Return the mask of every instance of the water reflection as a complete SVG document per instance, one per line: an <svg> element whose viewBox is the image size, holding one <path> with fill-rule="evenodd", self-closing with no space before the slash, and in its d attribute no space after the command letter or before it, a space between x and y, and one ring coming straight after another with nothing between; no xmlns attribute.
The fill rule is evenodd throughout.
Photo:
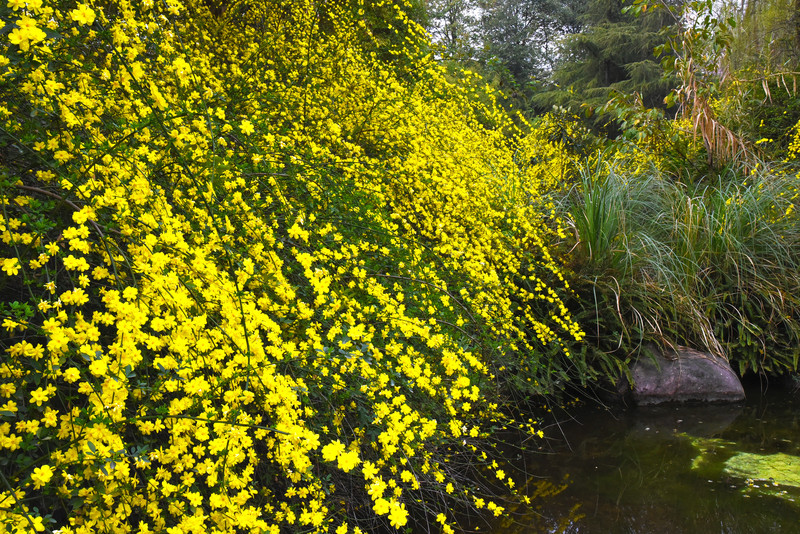
<svg viewBox="0 0 800 534"><path fill-rule="evenodd" d="M789 391L772 389L763 395L757 390L748 391L748 402L742 405L645 407L628 410L572 409L569 416L548 428L549 449L525 456L524 461L528 473L533 473L528 490L533 493L538 482L556 484L567 476L571 482L557 495L539 499L539 509L533 514L504 519L494 531L533 534L562 532L571 534L662 533L734 534L793 533L800 531L800 487L793 482L794 459L800 460L800 399ZM768 467L777 473L771 481L766 473ZM747 476L747 466L752 466L754 473Z"/></svg>

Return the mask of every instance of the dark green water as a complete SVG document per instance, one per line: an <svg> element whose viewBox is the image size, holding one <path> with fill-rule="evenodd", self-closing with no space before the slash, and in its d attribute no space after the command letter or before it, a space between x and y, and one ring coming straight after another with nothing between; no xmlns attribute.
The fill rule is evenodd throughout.
<svg viewBox="0 0 800 534"><path fill-rule="evenodd" d="M800 393L771 386L764 394L757 387L748 391L748 401L742 405L682 406L609 410L595 407L571 409L569 417L547 428L548 445L534 454L527 454L519 460L528 474L528 493L568 477L567 487L560 494L537 499L538 513L512 516L495 525L492 531L535 534L557 532L577 534L680 533L693 534L800 533Z"/></svg>

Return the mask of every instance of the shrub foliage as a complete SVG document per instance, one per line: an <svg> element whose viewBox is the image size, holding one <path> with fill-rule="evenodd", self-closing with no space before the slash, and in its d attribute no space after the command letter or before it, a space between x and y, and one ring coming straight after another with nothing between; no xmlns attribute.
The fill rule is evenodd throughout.
<svg viewBox="0 0 800 534"><path fill-rule="evenodd" d="M481 482L469 482L449 458L469 457L484 475L513 489L514 482L479 450L490 424L500 418L495 401L503 372L527 369L529 394L547 390L543 367L557 379L572 365L565 340L582 337L548 280L562 279L545 243L548 208L538 201L564 168L557 141L516 143L506 121L487 99L450 85L428 52L422 33L395 2L316 2L100 1L83 3L12 0L0 7L3 25L0 65L0 165L3 358L0 368L0 532L212 532L359 531L433 520L449 532L454 501L502 513L502 505L481 498Z"/></svg>

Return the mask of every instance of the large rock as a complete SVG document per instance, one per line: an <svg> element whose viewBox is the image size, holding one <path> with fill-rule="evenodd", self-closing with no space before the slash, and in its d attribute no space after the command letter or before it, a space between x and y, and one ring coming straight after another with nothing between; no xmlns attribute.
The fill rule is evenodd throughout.
<svg viewBox="0 0 800 534"><path fill-rule="evenodd" d="M650 349L651 354L642 354L632 368L633 384L632 392L633 400L639 405L651 405L672 402L686 402L690 401L709 402L736 402L744 400L745 396L741 383L727 361L714 355L679 346L677 350L660 351L654 348Z"/></svg>

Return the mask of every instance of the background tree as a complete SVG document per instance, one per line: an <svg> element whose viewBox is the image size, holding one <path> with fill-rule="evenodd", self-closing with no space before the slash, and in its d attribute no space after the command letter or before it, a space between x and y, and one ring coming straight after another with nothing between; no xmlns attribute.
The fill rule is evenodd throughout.
<svg viewBox="0 0 800 534"><path fill-rule="evenodd" d="M720 19L731 19L735 24L730 30L728 45L723 61L726 76L730 78L726 99L733 104L721 109L721 119L728 123L743 137L754 141L767 139L771 141L758 145L762 152L786 150L791 137L790 131L800 117L800 105L796 98L796 80L800 58L800 5L797 0L742 0L737 2L729 1L722 5Z"/></svg>
<svg viewBox="0 0 800 534"><path fill-rule="evenodd" d="M729 0L722 5L721 14L725 17L733 17L737 23L732 34L730 52L731 68L736 69L746 68L755 64L761 64L766 67L777 68L794 68L800 60L800 2L796 0L745 0L733 1Z"/></svg>
<svg viewBox="0 0 800 534"><path fill-rule="evenodd" d="M566 35L580 31L583 26L582 15L585 3L572 0L480 0L481 11L480 26L481 60L491 70L503 74L501 87L521 107L531 110L530 99L551 73L556 64L558 56L558 41Z"/></svg>
<svg viewBox="0 0 800 534"><path fill-rule="evenodd" d="M462 61L467 61L473 56L473 41L477 22L475 16L477 12L475 3L470 0L428 0L425 6L427 26L433 40L441 44L452 58Z"/></svg>
<svg viewBox="0 0 800 534"><path fill-rule="evenodd" d="M620 0L594 0L587 4L586 12L581 16L586 29L567 38L560 51L558 64L553 72L551 88L535 96L533 101L541 107L561 106L576 111L582 108L590 115L597 109L606 104L614 92L630 94L637 93L645 107L664 107L664 98L674 86L674 81L664 75L657 56L653 52L656 47L665 43L667 38L665 29L675 22L667 10L651 10L638 17L624 12L624 3Z"/></svg>
<svg viewBox="0 0 800 534"><path fill-rule="evenodd" d="M519 82L527 77L549 73L555 66L558 51L557 46L559 39L565 35L579 32L585 24L581 18L586 4L570 0L483 0L479 3L482 10L480 32L484 54L499 58Z"/></svg>
<svg viewBox="0 0 800 534"><path fill-rule="evenodd" d="M506 106L529 111L540 111L531 107L530 99L544 84L558 62L559 42L564 36L580 31L584 24L582 17L585 7L585 3L573 0L429 0L425 4L428 30L432 36L446 51L446 60L479 73L492 86L502 91Z"/></svg>

